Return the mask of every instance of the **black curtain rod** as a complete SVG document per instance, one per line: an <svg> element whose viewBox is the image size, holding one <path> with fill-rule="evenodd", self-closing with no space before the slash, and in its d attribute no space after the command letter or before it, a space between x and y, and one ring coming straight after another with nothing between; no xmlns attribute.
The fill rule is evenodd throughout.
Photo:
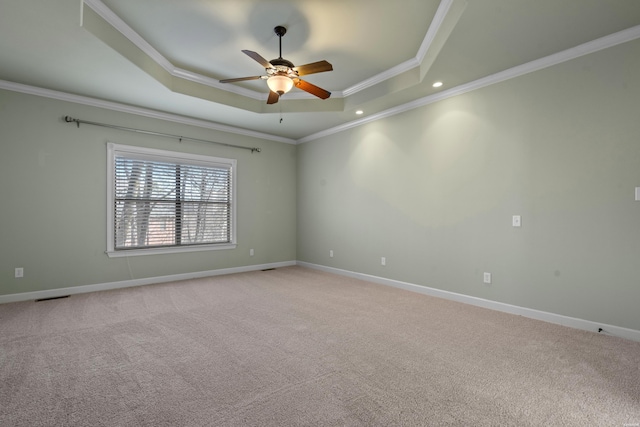
<svg viewBox="0 0 640 427"><path fill-rule="evenodd" d="M249 150L252 152L261 152L261 149L256 147L248 147L223 143L215 141L206 140L175 135L131 128L83 120L73 118L69 116L65 116L64 121L68 123L76 123L78 128L82 124L86 124L133 132L145 134L165 137L177 139L180 141L185 140L215 144L230 147Z"/></svg>

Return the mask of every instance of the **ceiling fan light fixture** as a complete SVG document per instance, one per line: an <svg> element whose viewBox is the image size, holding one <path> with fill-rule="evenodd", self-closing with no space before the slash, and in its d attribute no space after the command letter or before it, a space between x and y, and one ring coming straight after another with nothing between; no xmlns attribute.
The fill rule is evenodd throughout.
<svg viewBox="0 0 640 427"><path fill-rule="evenodd" d="M267 78L267 84L270 90L281 95L285 94L291 90L294 84L293 80L287 76L279 75L275 75Z"/></svg>

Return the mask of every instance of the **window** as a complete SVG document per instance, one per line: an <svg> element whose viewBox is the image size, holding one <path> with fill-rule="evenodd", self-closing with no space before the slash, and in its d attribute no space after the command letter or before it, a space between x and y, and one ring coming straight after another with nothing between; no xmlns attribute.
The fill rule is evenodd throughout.
<svg viewBox="0 0 640 427"><path fill-rule="evenodd" d="M235 199L234 195L236 160L120 145L109 143L108 148L108 237L107 252L110 257L173 252L235 248Z"/></svg>

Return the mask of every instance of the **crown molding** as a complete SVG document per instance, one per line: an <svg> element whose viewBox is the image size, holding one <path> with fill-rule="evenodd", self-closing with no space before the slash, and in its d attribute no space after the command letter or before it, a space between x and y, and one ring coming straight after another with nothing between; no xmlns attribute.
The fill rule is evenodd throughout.
<svg viewBox="0 0 640 427"><path fill-rule="evenodd" d="M99 0L83 0L83 2L109 24L154 61L173 77L182 79L229 92L242 96L261 101L266 101L268 94L241 87L236 85L229 85L221 83L216 79L192 71L179 68L174 65L103 3ZM311 94L301 93L294 96L288 96L289 99L314 99ZM335 97L337 92L332 92Z"/></svg>
<svg viewBox="0 0 640 427"><path fill-rule="evenodd" d="M175 66L103 3L99 0L84 0L82 1L110 25L118 31L172 76L230 92L258 100L266 99L266 96L258 92L237 86L220 84L218 80L195 72L179 68Z"/></svg>
<svg viewBox="0 0 640 427"><path fill-rule="evenodd" d="M201 74L175 67L174 67L171 73L173 77L179 78L229 92L254 99L259 100L267 100L267 95L265 94L248 89L235 85L230 85L221 83L216 79L205 76Z"/></svg>
<svg viewBox="0 0 640 427"><path fill-rule="evenodd" d="M218 80L192 71L182 69L175 66L103 3L99 0L81 0L109 24L140 49L172 76L219 89L257 100L267 100L266 94L234 85L221 84ZM362 81L342 91L332 91L333 97L342 98L349 96L397 76L414 68L419 67L426 53L431 45L451 6L455 0L441 0L440 4L415 57L410 59L372 77ZM288 94L288 99L313 99L312 95L305 93Z"/></svg>
<svg viewBox="0 0 640 427"><path fill-rule="evenodd" d="M394 77L419 66L419 63L414 57L385 71L360 82L346 89L342 92L345 97L352 95Z"/></svg>
<svg viewBox="0 0 640 427"><path fill-rule="evenodd" d="M120 18L103 3L99 0L83 0L83 3L87 5L103 19L122 34L147 55L155 62L173 76L176 68L176 67Z"/></svg>
<svg viewBox="0 0 640 427"><path fill-rule="evenodd" d="M439 5L437 10L428 29L424 39L417 53L415 58L419 65L422 63L426 54L433 43L437 34L445 20L446 16L455 0L442 0Z"/></svg>
<svg viewBox="0 0 640 427"><path fill-rule="evenodd" d="M215 130L289 144L299 144L308 142L404 112L498 83L608 48L640 38L640 24L630 28L577 46L494 74L471 82L388 109L372 115L312 134L296 140L198 119L191 118L113 102L1 80L0 89L33 95L122 112Z"/></svg>
<svg viewBox="0 0 640 427"><path fill-rule="evenodd" d="M495 84L546 68L633 40L640 38L640 24L628 29L606 36L548 56L517 66L462 85L397 106L366 117L343 124L305 137L297 140L299 144L308 142L337 133L388 117L410 110L424 106L446 99Z"/></svg>
<svg viewBox="0 0 640 427"><path fill-rule="evenodd" d="M0 89L39 96L157 119L289 144L305 143L404 112L533 72L630 41L640 38L640 24L627 29L574 47L485 77L435 94L431 95L334 127L307 136L297 140L198 119L77 95L12 82L0 80ZM112 12L99 0L81 0L87 5L164 68L174 76L258 99L266 99L266 95L232 85L223 86L215 79L175 67L158 52L149 45ZM418 56L340 93L344 97L411 69L420 63ZM433 21L417 55L423 55L427 51L445 16L455 0L442 0ZM303 99L312 97L305 93L286 94L289 99Z"/></svg>
<svg viewBox="0 0 640 427"><path fill-rule="evenodd" d="M192 118L124 104L78 95L2 80L0 80L0 89L32 95L78 104L96 107L171 122L240 135L290 144L296 144L296 140L292 139L222 124L200 119Z"/></svg>
<svg viewBox="0 0 640 427"><path fill-rule="evenodd" d="M360 82L346 89L342 92L344 97L352 95L387 80L397 76L412 69L420 66L427 52L431 46L444 20L454 1L455 0L441 0L435 15L427 31L416 56L385 71Z"/></svg>

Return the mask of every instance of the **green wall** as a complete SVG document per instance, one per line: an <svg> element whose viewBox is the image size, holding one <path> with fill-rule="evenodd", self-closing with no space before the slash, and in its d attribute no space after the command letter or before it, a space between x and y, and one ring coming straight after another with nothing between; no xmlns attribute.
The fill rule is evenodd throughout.
<svg viewBox="0 0 640 427"><path fill-rule="evenodd" d="M640 330L640 202L634 201L634 188L640 184L640 41L634 41L565 63L371 123L298 146L298 260L306 262L392 279L551 313ZM522 228L511 227L512 215L522 215ZM483 284L483 272L492 272L493 283ZM386 257L386 266L381 266L381 257Z"/></svg>
<svg viewBox="0 0 640 427"><path fill-rule="evenodd" d="M122 281L228 268L292 261L296 259L295 145L247 137L40 97L0 90L0 261L0 295ZM106 254L106 142L141 146L237 159L237 249L119 258L109 258ZM87 125L77 127L61 120L66 114L80 119L253 147L260 147L262 152L258 153L210 144L176 140ZM14 279L15 267L24 267L24 278ZM255 256L249 257L249 248L255 249Z"/></svg>
<svg viewBox="0 0 640 427"><path fill-rule="evenodd" d="M634 201L634 188L640 185L640 41L634 41L530 74L296 146L9 91L0 91L0 295L106 283L297 260L401 281L556 314L639 330L640 272L640 202ZM238 159L238 248L233 250L116 258L106 257L106 146L110 142ZM86 125L78 128L61 120L66 115L83 119L262 148L261 153L151 136ZM522 215L522 228L511 227L511 215ZM493 274L493 284L482 284L482 272ZM25 278L14 279L15 267L25 268ZM384 255L388 265L379 265Z"/></svg>

